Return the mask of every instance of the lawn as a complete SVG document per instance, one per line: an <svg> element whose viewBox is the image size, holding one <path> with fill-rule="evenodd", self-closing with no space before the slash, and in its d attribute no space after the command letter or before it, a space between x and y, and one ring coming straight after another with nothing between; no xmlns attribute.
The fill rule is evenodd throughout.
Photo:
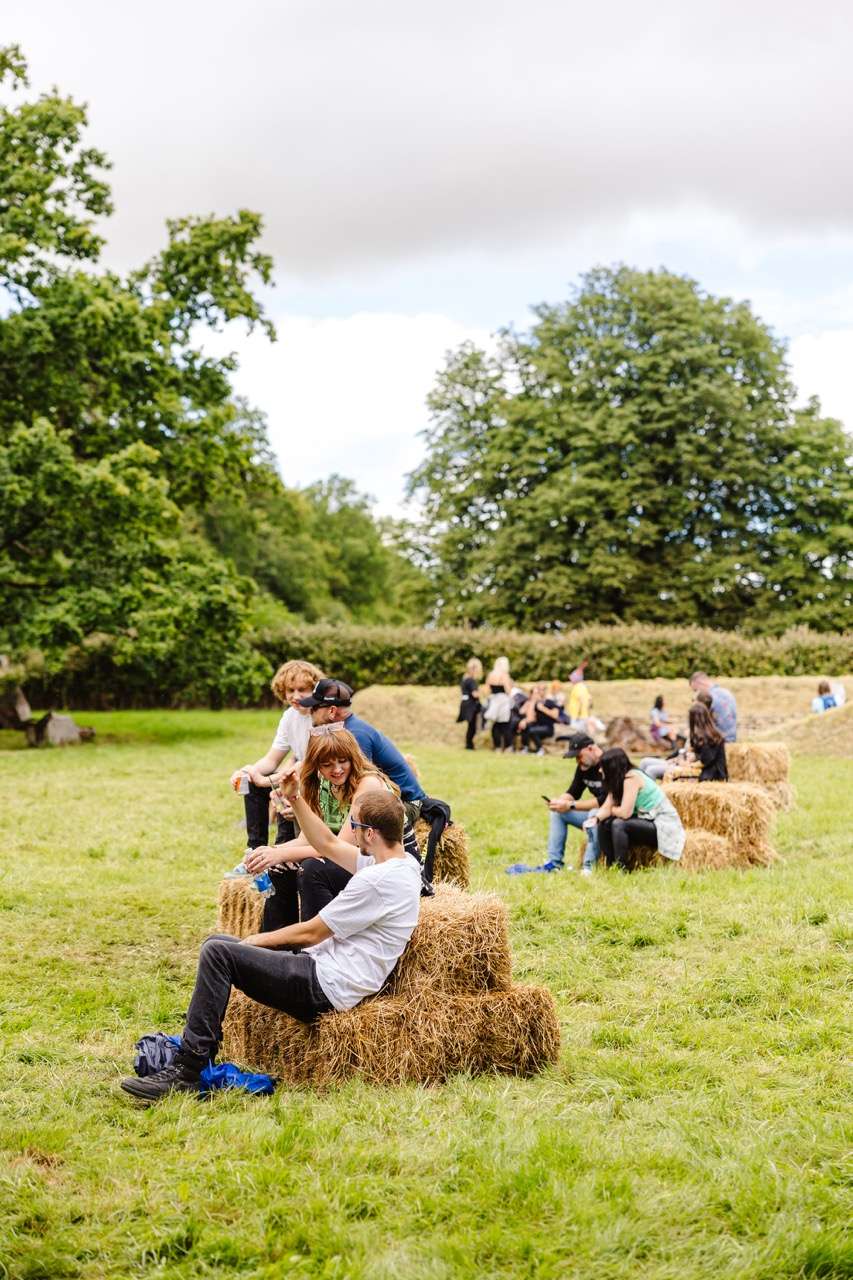
<svg viewBox="0 0 853 1280"><path fill-rule="evenodd" d="M0 1277L54 1280L63 1277L342 1277L351 1278L537 1277L769 1280L852 1277L850 1144L849 1005L853 760L799 757L793 770L800 806L779 820L775 842L784 858L770 870L687 876L676 871L508 878L502 868L518 859L542 860L545 822L541 793L563 788L568 764L556 758L498 757L441 747L415 749L426 790L449 800L471 835L474 885L497 890L509 904L516 978L548 984L559 1005L564 1044L559 1066L534 1080L457 1078L444 1087L382 1089L356 1084L326 1093L283 1089L272 1098L173 1098L149 1110L136 1107L117 1089L139 1032L180 1029L200 941L215 922L216 882L241 852L240 805L226 787L229 772L267 746L274 713L149 712L82 714L98 731L96 744L32 753L4 734L0 746L3 775L0 983L2 995Z"/></svg>

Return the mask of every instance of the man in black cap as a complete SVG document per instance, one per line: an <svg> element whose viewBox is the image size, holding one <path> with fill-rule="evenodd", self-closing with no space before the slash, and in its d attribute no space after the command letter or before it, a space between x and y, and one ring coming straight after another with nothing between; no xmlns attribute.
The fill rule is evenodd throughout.
<svg viewBox="0 0 853 1280"><path fill-rule="evenodd" d="M568 740L566 756L577 761L575 775L567 791L561 795L548 801L550 812L550 823L547 860L544 864L534 866L518 863L506 869L508 874L522 874L530 872L550 872L564 869L564 850L569 827L582 829L587 821L594 818L606 795L606 788L600 765L602 751L588 734L580 732L572 735ZM591 874L599 856L598 831L595 822L585 829L587 840L583 858L582 874ZM590 793L584 798L584 792Z"/></svg>
<svg viewBox="0 0 853 1280"><path fill-rule="evenodd" d="M354 736L366 759L375 765L399 787L402 800L409 806L410 811L417 808L426 796L416 776L397 747L377 729L355 715L352 710L352 689L340 680L325 678L317 682L310 696L300 700L300 705L310 708L312 724L315 728L324 725L339 724Z"/></svg>

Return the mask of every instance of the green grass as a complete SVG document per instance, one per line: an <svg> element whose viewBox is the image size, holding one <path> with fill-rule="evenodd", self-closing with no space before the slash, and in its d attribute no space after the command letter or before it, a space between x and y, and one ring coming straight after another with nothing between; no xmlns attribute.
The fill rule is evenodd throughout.
<svg viewBox="0 0 853 1280"><path fill-rule="evenodd" d="M535 1080L457 1078L445 1087L381 1089L355 1084L323 1094L285 1089L272 1098L173 1099L148 1110L136 1108L117 1088L139 1032L180 1029L200 940L214 923L217 880L240 852L239 801L226 789L229 772L265 747L275 719L268 713L85 713L98 732L96 744L63 751L0 750L3 773L0 892L0 990L2 994L0 1276L49 1280L62 1277L425 1277L537 1277L771 1280L853 1277L849 1122L849 910L853 837L853 760L797 759L794 776L802 804L777 824L783 862L770 870L691 877L662 869L622 879L614 875L507 878L503 866L544 853L545 814L538 794L562 787L566 762L418 747L416 753L427 790L448 798L472 835L474 885L498 889L510 907L516 977L547 984L556 996L564 1032L560 1065Z"/></svg>

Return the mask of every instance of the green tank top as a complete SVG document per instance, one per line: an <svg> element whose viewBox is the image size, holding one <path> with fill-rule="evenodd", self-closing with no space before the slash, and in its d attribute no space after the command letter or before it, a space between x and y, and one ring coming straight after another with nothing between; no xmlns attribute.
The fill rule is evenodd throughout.
<svg viewBox="0 0 853 1280"><path fill-rule="evenodd" d="M336 797L328 780L321 776L319 791L319 803L322 818L328 828L335 834L339 834L345 815L345 811Z"/></svg>
<svg viewBox="0 0 853 1280"><path fill-rule="evenodd" d="M640 770L632 770L629 772L640 778L641 786L636 798L634 808L634 815L641 810L649 810L654 809L663 797L663 792L656 782Z"/></svg>

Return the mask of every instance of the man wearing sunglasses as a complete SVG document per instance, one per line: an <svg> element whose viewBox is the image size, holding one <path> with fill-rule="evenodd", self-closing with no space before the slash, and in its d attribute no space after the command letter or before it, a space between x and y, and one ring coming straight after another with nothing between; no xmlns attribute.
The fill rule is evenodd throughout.
<svg viewBox="0 0 853 1280"><path fill-rule="evenodd" d="M208 938L201 949L195 986L179 1051L171 1064L155 1075L123 1079L120 1087L140 1100L152 1102L172 1092L198 1092L200 1072L216 1055L221 1038L223 1018L234 986L260 1003L285 1012L307 1024L328 1011L349 1009L380 990L404 949L418 921L421 886L421 867L402 846L403 806L397 795L373 791L355 800L350 820L357 846L337 838L299 796L295 772L284 773L279 788L290 801L302 830L319 855L343 866L353 876L340 893L309 920L240 940L223 935Z"/></svg>

